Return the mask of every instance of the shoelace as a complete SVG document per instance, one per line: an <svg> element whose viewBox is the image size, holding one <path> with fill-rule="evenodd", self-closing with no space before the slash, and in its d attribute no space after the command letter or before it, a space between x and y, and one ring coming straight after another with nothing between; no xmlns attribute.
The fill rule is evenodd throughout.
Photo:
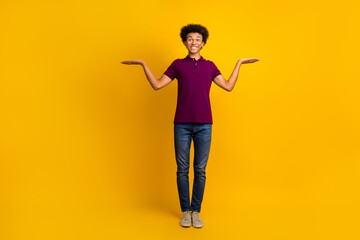
<svg viewBox="0 0 360 240"><path fill-rule="evenodd" d="M189 214L190 216L188 217L192 217L191 216L191 211L185 211L183 215L183 218L187 217Z"/></svg>
<svg viewBox="0 0 360 240"><path fill-rule="evenodd" d="M194 220L199 221L201 220L200 217L199 213L195 212L196 213L193 212L192 216Z"/></svg>

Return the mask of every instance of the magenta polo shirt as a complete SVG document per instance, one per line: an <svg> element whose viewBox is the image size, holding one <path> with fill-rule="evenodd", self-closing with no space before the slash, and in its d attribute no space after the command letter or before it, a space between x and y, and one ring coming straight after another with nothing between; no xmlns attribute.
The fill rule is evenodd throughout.
<svg viewBox="0 0 360 240"><path fill-rule="evenodd" d="M184 123L188 122L205 123L213 124L210 100L209 95L212 82L215 77L221 74L217 67L212 61L204 59L201 55L198 60L187 55L184 59L175 59L164 73L166 75L172 80L175 78L178 80L178 94L176 111L174 119L174 123Z"/></svg>

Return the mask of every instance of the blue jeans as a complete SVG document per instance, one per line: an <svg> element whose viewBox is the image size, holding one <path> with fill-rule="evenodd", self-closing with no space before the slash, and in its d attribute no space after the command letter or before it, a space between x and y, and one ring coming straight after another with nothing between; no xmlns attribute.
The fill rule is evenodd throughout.
<svg viewBox="0 0 360 240"><path fill-rule="evenodd" d="M180 202L181 210L182 212L187 211L195 211L200 212L204 192L206 177L206 173L205 171L209 155L211 142L212 130L212 124L202 123L174 123L174 135L175 151L177 167L177 183ZM192 138L194 141L194 178L191 204L190 206L189 185L189 179L188 175L189 171L189 157Z"/></svg>

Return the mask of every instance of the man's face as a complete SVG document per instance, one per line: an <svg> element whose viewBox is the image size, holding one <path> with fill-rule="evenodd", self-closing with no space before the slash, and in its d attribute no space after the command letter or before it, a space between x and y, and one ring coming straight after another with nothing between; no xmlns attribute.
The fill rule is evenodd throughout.
<svg viewBox="0 0 360 240"><path fill-rule="evenodd" d="M196 32L192 32L187 34L187 38L184 44L187 48L190 53L195 53L200 51L204 44L202 37L202 35Z"/></svg>

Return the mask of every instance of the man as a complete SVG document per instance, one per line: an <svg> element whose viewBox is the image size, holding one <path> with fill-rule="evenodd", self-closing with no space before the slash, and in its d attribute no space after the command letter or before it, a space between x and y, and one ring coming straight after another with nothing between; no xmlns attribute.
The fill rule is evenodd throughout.
<svg viewBox="0 0 360 240"><path fill-rule="evenodd" d="M197 228L203 227L203 222L199 215L203 198L206 176L205 172L210 150L213 121L209 96L210 88L213 80L220 87L229 92L233 89L236 82L241 64L246 63L252 63L260 60L255 58L243 58L238 61L232 74L228 81L223 77L217 67L212 61L204 59L200 54L200 51L205 44L209 35L208 31L204 26L197 24L189 24L181 29L180 36L184 44L188 51L188 55L184 58L174 60L161 77L160 79L156 79L146 64L143 60L131 60L121 62L124 64L138 64L142 65L147 78L154 90L158 90L166 86L175 78L178 80L178 94L176 111L174 121L174 141L177 166L177 183L181 210L183 214L180 222L180 226L187 227L193 226ZM192 140L194 140L194 179L192 197L190 205L188 172L189 170L189 155Z"/></svg>

